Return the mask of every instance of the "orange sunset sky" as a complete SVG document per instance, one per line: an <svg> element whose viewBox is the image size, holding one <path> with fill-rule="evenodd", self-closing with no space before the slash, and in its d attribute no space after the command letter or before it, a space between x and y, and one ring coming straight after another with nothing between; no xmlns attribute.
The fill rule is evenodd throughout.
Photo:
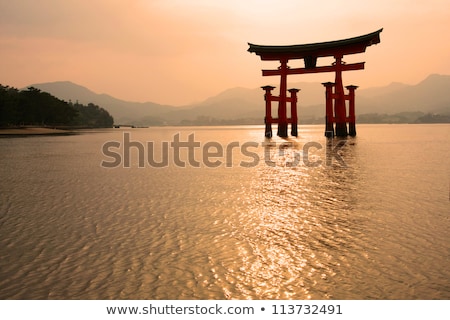
<svg viewBox="0 0 450 320"><path fill-rule="evenodd" d="M247 52L247 42L258 44L298 44L336 40L362 35L383 28L380 44L368 47L366 53L344 57L346 63L366 61L366 70L345 72L344 84L355 84L362 88L387 85L392 82L416 84L432 73L450 74L450 4L448 0L307 0L120 0L0 0L0 84L20 88L36 83L68 80L87 87L98 93L106 93L118 98L131 101L150 101L163 104L182 105L200 101L229 88L238 86L252 88L279 81L277 77L261 77L261 70L278 66L272 62L261 62L258 56ZM334 81L333 74L292 75L288 81L297 82ZM302 62L291 62L290 66L303 66ZM330 63L319 59L317 65Z"/></svg>

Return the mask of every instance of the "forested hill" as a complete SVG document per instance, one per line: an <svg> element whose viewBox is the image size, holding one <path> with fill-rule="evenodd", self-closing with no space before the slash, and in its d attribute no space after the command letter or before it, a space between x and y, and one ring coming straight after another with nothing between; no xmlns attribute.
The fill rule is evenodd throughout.
<svg viewBox="0 0 450 320"><path fill-rule="evenodd" d="M5 127L26 125L53 126L101 127L112 127L114 122L113 117L104 109L94 104L90 103L86 105L64 101L57 98L48 93L30 86L27 90L19 90L12 87L0 85L0 126Z"/></svg>

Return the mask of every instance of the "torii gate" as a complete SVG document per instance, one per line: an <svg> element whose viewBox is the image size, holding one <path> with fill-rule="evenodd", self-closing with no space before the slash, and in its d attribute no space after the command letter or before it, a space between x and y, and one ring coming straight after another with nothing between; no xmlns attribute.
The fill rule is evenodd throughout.
<svg viewBox="0 0 450 320"><path fill-rule="evenodd" d="M380 34L383 29L379 29L378 31L361 36L342 40L308 44L279 46L267 45L257 45L248 43L249 47L248 51L257 54L263 61L272 60L280 60L280 67L275 70L262 70L262 76L281 76L280 83L280 96L272 96L271 91L276 87L268 86L261 87L265 90L266 111L265 122L266 126L265 133L266 137L272 137L271 123L278 123L278 137L288 137L288 123L291 123L291 135L297 136L297 95L298 89L290 89L291 96L287 97L287 75L294 74L302 74L328 72L335 72L335 83L329 82L323 83L326 89L326 126L325 133L326 137L356 135L355 122L355 108L354 101L356 86L346 86L350 93L345 95L342 80L342 72L347 71L364 69L364 62L347 64L342 60L345 55L365 52L367 47L380 42ZM329 66L316 66L318 57L334 57L336 61ZM288 60L304 59L304 68L291 68L287 65ZM271 114L271 101L278 101L278 118L273 118ZM291 102L291 117L287 118L287 102ZM349 115L347 116L345 100L349 100ZM347 128L347 121L349 125L349 132ZM334 113L333 110L333 99L334 101Z"/></svg>

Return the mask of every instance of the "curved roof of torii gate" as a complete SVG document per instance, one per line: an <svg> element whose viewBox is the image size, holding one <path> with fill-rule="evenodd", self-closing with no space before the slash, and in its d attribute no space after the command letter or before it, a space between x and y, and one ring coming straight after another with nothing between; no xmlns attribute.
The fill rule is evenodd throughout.
<svg viewBox="0 0 450 320"><path fill-rule="evenodd" d="M384 29L380 29L377 31L364 35L356 37L340 40L316 43L295 45L259 45L248 43L249 47L248 51L256 54L260 56L262 60L299 59L307 57L318 57L335 56L336 54L340 54L344 55L349 54L361 53L365 51L367 47L380 42L380 33Z"/></svg>

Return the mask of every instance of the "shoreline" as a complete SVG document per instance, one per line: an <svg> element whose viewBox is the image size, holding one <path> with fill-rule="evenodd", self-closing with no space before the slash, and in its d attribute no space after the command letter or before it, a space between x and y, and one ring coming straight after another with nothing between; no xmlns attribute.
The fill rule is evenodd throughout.
<svg viewBox="0 0 450 320"><path fill-rule="evenodd" d="M70 130L52 128L44 127L19 127L17 128L0 128L0 136L8 137L9 136L23 136L44 135L64 135L75 134L75 132Z"/></svg>

